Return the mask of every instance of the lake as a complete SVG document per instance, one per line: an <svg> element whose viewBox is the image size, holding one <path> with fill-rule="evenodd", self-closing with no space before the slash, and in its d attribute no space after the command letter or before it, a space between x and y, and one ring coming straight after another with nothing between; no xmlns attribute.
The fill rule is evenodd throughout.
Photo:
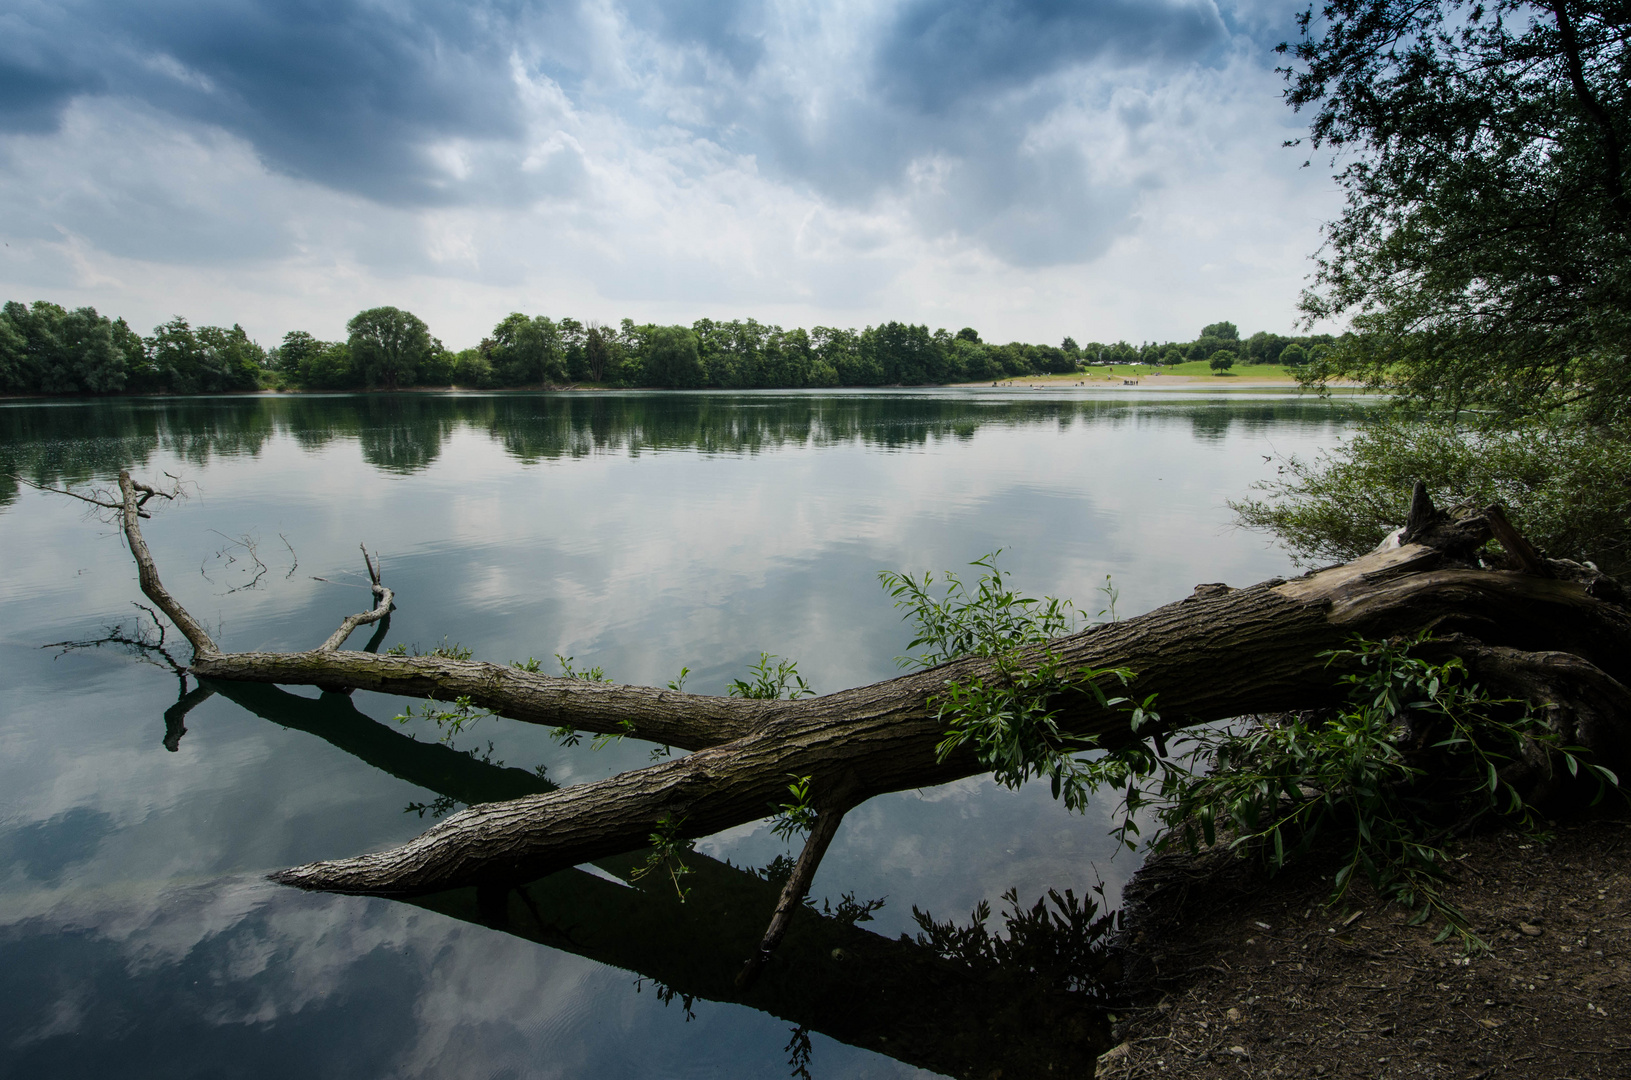
<svg viewBox="0 0 1631 1080"><path fill-rule="evenodd" d="M730 982L775 905L775 861L791 851L763 822L699 841L686 903L657 874L627 883L640 855L563 872L528 888L526 918L492 912L472 891L403 902L302 894L264 881L272 869L401 843L452 807L581 782L646 764L649 746L561 747L544 730L488 718L447 744L399 698L181 683L156 654L113 641L145 632L133 565L117 531L77 502L0 480L0 1076L425 1077L900 1077L1080 1064L1067 1021L1023 1048L996 1017L1036 982L954 963L918 943L914 908L959 923L1012 888L1027 908L1051 888L1114 900L1138 862L1106 839L1107 807L1069 815L1039 787L1013 792L979 779L876 799L849 813L813 884L816 906L778 954L782 967L742 994ZM480 659L597 665L616 681L663 685L688 668L687 691L719 694L765 652L790 659L818 693L892 676L912 634L877 583L880 570L949 570L1001 547L1001 564L1028 593L1072 597L1088 617L1129 616L1188 595L1197 582L1249 583L1293 571L1285 552L1232 524L1226 502L1275 472L1274 458L1333 445L1366 405L1285 394L1014 389L865 392L437 394L123 400L0 404L0 472L46 484L106 484L119 471L181 478L190 496L143 526L167 585L227 650L311 648L370 600L358 543L378 551L398 605L382 647L460 643ZM1081 988L1054 987L1046 1003L1069 1020ZM879 899L867 922L843 917Z"/></svg>

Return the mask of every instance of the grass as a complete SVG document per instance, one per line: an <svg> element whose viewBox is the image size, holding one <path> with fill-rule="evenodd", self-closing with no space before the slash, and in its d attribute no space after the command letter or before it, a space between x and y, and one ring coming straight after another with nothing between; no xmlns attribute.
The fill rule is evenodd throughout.
<svg viewBox="0 0 1631 1080"><path fill-rule="evenodd" d="M1238 364L1226 374L1213 373L1206 361L1190 361L1168 367L1138 364L1089 367L1085 372L1057 375L1043 375L1016 377L997 381L1016 385L1049 384L1073 385L1082 381L1090 385L1132 378L1143 379L1154 375L1177 376L1224 385L1231 383L1270 382L1290 385L1295 383L1295 376L1291 370L1280 365L1256 365Z"/></svg>

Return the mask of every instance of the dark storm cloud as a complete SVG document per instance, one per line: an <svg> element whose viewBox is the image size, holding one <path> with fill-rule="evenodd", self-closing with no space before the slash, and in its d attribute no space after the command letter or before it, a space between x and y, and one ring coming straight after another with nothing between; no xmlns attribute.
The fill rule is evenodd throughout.
<svg viewBox="0 0 1631 1080"><path fill-rule="evenodd" d="M756 27L758 13L756 8L743 0L630 0L622 6L625 16L633 23L655 33L666 42L684 47L700 48L704 53L727 64L735 75L744 76L752 72L764 56L765 46L762 30Z"/></svg>
<svg viewBox="0 0 1631 1080"><path fill-rule="evenodd" d="M20 31L0 55L0 76L7 92L0 120L10 131L48 129L72 96L107 92L132 97L179 116L215 124L250 141L269 166L284 172L388 202L441 202L448 198L421 147L436 138L512 139L520 130L508 59L515 42L515 14L495 7L424 4L377 5L350 0L245 0L235 3L182 0L134 5L118 0L90 0L84 3L23 8L8 19ZM73 42L73 63L61 63L52 43Z"/></svg>
<svg viewBox="0 0 1631 1080"><path fill-rule="evenodd" d="M1187 62L1223 40L1224 26L1211 0L955 0L950 3L916 0L903 9L878 50L875 80L890 98L924 112L940 112L970 99L1029 85L1059 69L1099 59L1132 64Z"/></svg>
<svg viewBox="0 0 1631 1080"><path fill-rule="evenodd" d="M62 13L52 5L24 3L0 13L0 133L45 132L55 129L60 111L74 95L99 90L104 82L93 65L84 65L68 47L74 38L63 35L70 21L61 19Z"/></svg>
<svg viewBox="0 0 1631 1080"><path fill-rule="evenodd" d="M586 0L164 0L135 4L125 0L15 1L0 17L0 132L49 133L76 97L116 100L157 116L214 126L244 140L269 169L392 206L522 206L591 189L586 155L612 159L687 139L751 156L764 178L831 203L865 210L894 200L919 233L979 244L1011 263L1034 266L1090 260L1130 226L1135 201L1151 182L1143 169L1100 168L1119 150L1055 131L1036 138L1054 116L1110 108L1107 86L1158 83L1172 73L1218 63L1238 39L1210 0L906 0L837 14L829 7L772 6L752 0L618 0L614 20ZM546 152L532 145L554 129L513 77L517 62L527 77L555 82L576 114ZM57 225L68 204L42 194L41 229ZM457 162L431 150L454 140L471 151ZM1241 0L1252 13L1285 0Z"/></svg>

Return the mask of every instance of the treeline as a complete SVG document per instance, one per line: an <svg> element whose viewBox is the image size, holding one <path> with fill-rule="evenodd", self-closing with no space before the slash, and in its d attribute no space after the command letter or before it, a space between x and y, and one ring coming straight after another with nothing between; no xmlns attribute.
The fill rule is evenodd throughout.
<svg viewBox="0 0 1631 1080"><path fill-rule="evenodd" d="M1227 369L1235 363L1262 365L1271 363L1295 368L1317 359L1337 339L1331 334L1288 336L1260 331L1243 340L1235 323L1222 321L1204 326L1199 337L1189 342L1146 343L1135 347L1124 341L1111 345L1091 343L1079 350L1085 363L1120 364L1174 365L1187 362L1204 361L1220 369ZM1064 344L1068 349L1075 346L1068 337Z"/></svg>
<svg viewBox="0 0 1631 1080"><path fill-rule="evenodd" d="M859 330L824 327L785 329L750 319L725 322L703 319L687 327L622 322L617 326L511 313L476 347L450 351L413 313L392 307L369 308L349 320L343 341L324 341L305 331L292 331L270 350L251 340L241 327L192 326L179 316L141 337L122 319L109 319L88 307L72 310L41 300L29 305L13 301L0 308L0 394L216 393L267 388L325 390L425 387L503 388L588 383L605 386L720 389L925 385L1069 374L1095 364L1171 364L1202 359L1221 369L1236 363L1304 364L1332 340L1329 336L1294 338L1260 332L1243 341L1233 323L1211 323L1194 342L1079 345L1068 337L1059 346L985 343L972 327L950 332L895 321Z"/></svg>

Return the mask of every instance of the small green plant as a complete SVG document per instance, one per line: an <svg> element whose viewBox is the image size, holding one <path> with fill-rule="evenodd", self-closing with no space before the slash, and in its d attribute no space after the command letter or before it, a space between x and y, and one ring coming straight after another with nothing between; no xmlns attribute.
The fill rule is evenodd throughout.
<svg viewBox="0 0 1631 1080"><path fill-rule="evenodd" d="M998 654L993 677L949 681L944 692L931 700L948 733L935 748L941 761L966 744L971 744L977 758L998 782L1015 789L1034 777L1048 779L1054 798L1063 800L1070 810L1084 812L1092 793L1110 777L1102 758L1089 755L1098 748L1095 737L1070 735L1059 728L1060 700L1071 694L1089 694L1099 707L1126 710L1134 732L1158 715L1153 711L1154 694L1138 701L1128 696L1106 694L1104 684L1126 686L1134 682L1134 672L1125 668L1066 667L1053 649L1041 649L1034 655Z"/></svg>
<svg viewBox="0 0 1631 1080"><path fill-rule="evenodd" d="M884 571L879 574L880 582L899 608L907 608L918 632L906 648L910 650L926 647L920 654L896 658L900 666L930 667L964 656L988 656L1047 641L1077 629L1081 621L1071 602L1049 597L1034 599L1016 592L996 564L1002 548L969 563L983 570L972 590L953 572L943 572L943 596L933 596L934 574L926 571L920 581L909 574Z"/></svg>
<svg viewBox="0 0 1631 1080"><path fill-rule="evenodd" d="M445 636L441 643L427 651L422 651L417 642L411 647L400 642L385 651L385 655L395 656L438 657L459 660L470 660L473 654L473 650L458 643L449 642Z"/></svg>
<svg viewBox="0 0 1631 1080"><path fill-rule="evenodd" d="M681 669L678 677L667 684L667 688L676 692L683 692L683 687L687 677L691 673L687 665Z"/></svg>
<svg viewBox="0 0 1631 1080"><path fill-rule="evenodd" d="M1535 834L1541 827L1535 811L1502 772L1504 767L1537 752L1597 781L1599 798L1619 781L1613 772L1586 759L1582 748L1565 744L1524 702L1491 696L1471 679L1459 657L1435 662L1411 654L1427 640L1425 636L1379 642L1358 640L1325 656L1355 669L1339 679L1348 688L1347 703L1330 715L1237 732L1224 729L1194 733L1195 760L1211 763L1204 775L1170 759L1162 762L1158 846L1212 844L1222 824L1234 834L1230 845L1254 847L1275 871L1324 837L1336 834L1347 853L1334 876L1330 903L1342 901L1356 876L1365 877L1379 894L1415 911L1415 924L1437 914L1445 921L1440 939L1455 934L1470 948L1483 948L1463 915L1443 894L1448 839L1482 818L1496 815L1518 830Z"/></svg>
<svg viewBox="0 0 1631 1080"><path fill-rule="evenodd" d="M727 688L727 696L753 699L776 700L784 697L790 700L806 696L814 696L814 691L798 673L795 661L781 659L774 654L761 653L759 662L748 670L751 681L733 680Z"/></svg>
<svg viewBox="0 0 1631 1080"><path fill-rule="evenodd" d="M679 836L685 817L676 818L669 812L665 812L658 820L649 840L651 850L645 863L631 874L631 880L639 880L660 869L667 872L682 904L687 899L690 891L689 887L682 885L681 879L691 872L684 860L684 855L694 849L694 841Z"/></svg>
<svg viewBox="0 0 1631 1080"><path fill-rule="evenodd" d="M1522 759L1547 758L1598 784L1598 797L1619 783L1614 773L1588 760L1582 748L1565 744L1525 703L1490 695L1472 680L1459 658L1433 662L1414 652L1430 639L1357 640L1325 657L1348 670L1337 680L1347 691L1343 708L1269 724L1250 722L1187 729L1168 750L1150 697L1110 696L1105 687L1129 687L1136 676L1128 669L1069 668L1048 642L1077 623L1067 601L1027 598L1008 586L992 554L973 563L985 571L972 589L948 573L943 597L932 595L933 578L883 573L883 583L918 626L912 646L928 649L900 663L927 666L970 654L992 659L989 674L953 680L931 702L947 728L938 749L942 758L967 743L999 782L1015 787L1033 777L1048 777L1055 796L1080 811L1101 788L1121 792L1112 833L1127 848L1139 847L1140 820L1155 826L1144 847L1211 846L1225 830L1231 846L1259 852L1274 872L1324 838L1345 845L1345 860L1334 876L1330 903L1340 903L1358 874L1382 895L1414 911L1418 922L1437 914L1467 948L1482 947L1462 914L1443 894L1449 837L1492 815L1522 830L1538 831L1537 814L1503 770ZM1061 730L1059 704L1073 694L1090 694L1097 705L1126 711L1131 733L1150 735L1095 754L1095 741ZM1114 593L1107 580L1108 611L1114 616Z"/></svg>
<svg viewBox="0 0 1631 1080"><path fill-rule="evenodd" d="M582 680L601 683L607 683L611 681L606 675L602 668L597 665L578 672L574 667L574 657L566 656L556 653L555 657L561 668L563 678Z"/></svg>
<svg viewBox="0 0 1631 1080"><path fill-rule="evenodd" d="M984 656L994 661L991 675L949 680L944 691L929 702L946 726L946 736L936 747L941 761L967 744L999 783L1016 788L1032 778L1047 777L1054 795L1075 811L1085 810L1090 795L1105 779L1105 766L1089 754L1097 748L1094 738L1069 735L1058 726L1061 704L1071 695L1088 694L1099 707L1126 710L1134 732L1155 718L1153 694L1141 700L1107 693L1105 687L1130 687L1136 675L1127 668L1070 667L1051 645L1052 639L1077 629L1083 621L1070 602L1051 597L1033 598L1014 590L997 564L1000 549L969 564L983 570L971 588L952 572L944 573L942 595L936 597L932 572L920 578L889 572L879 574L882 584L917 627L908 649L927 648L917 655L897 658L902 666L928 667L964 656Z"/></svg>
<svg viewBox="0 0 1631 1080"><path fill-rule="evenodd" d="M555 653L555 657L561 669L561 677L608 684L610 680L599 665L581 671L575 670L573 657ZM620 741L624 736L633 732L634 727L631 721L623 720L621 732L595 735L591 748L598 751L612 742ZM581 743L582 733L569 726L561 726L551 729L551 735L562 746L573 747Z"/></svg>
<svg viewBox="0 0 1631 1080"><path fill-rule="evenodd" d="M393 717L400 724L405 724L416 718L431 721L441 730L440 741L448 744L454 737L483 719L494 715L491 711L477 706L471 697L463 695L455 698L452 708L445 708L433 699L428 699L416 715L413 709Z"/></svg>
<svg viewBox="0 0 1631 1080"><path fill-rule="evenodd" d="M526 661L512 661L511 666L524 672L531 673L538 673L541 669L541 663L536 659L532 657L528 657Z"/></svg>
<svg viewBox="0 0 1631 1080"><path fill-rule="evenodd" d="M1108 621L1113 623L1119 621L1119 617L1117 613L1117 605L1119 598L1119 591L1115 586L1111 575L1106 573L1104 584L1098 587L1098 591L1105 597L1105 607L1100 609L1096 614L1100 617L1108 615Z"/></svg>
<svg viewBox="0 0 1631 1080"><path fill-rule="evenodd" d="M795 834L807 835L816 823L817 811L811 801L811 790L812 776L788 774L791 783L786 787L792 800L778 805L778 812L773 820L772 827L774 833L785 841L790 841Z"/></svg>

